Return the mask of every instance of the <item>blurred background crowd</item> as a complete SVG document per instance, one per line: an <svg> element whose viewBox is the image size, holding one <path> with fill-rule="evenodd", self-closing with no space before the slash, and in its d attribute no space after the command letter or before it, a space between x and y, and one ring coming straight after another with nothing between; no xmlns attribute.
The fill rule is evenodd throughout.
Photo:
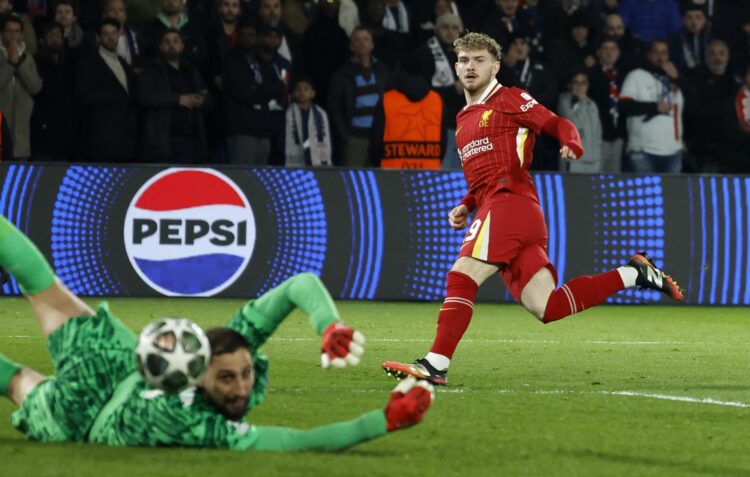
<svg viewBox="0 0 750 477"><path fill-rule="evenodd" d="M498 79L503 85L523 88L542 104L574 122L581 132L586 153L580 162L560 164L554 139L537 140L533 170L750 173L750 0L81 0L0 0L0 100L2 161L36 161L374 167L460 169L460 157L455 144L455 115L466 103L455 73L452 42L465 31L485 32L501 44L504 56Z"/></svg>

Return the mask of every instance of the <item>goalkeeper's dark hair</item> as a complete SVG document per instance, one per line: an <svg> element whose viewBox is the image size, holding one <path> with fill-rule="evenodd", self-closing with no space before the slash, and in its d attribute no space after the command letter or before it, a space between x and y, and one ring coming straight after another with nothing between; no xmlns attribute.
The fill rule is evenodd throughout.
<svg viewBox="0 0 750 477"><path fill-rule="evenodd" d="M220 355L232 353L239 349L245 349L250 350L250 345L246 338L241 334L234 330L226 327L217 327L206 330L206 334L209 340L211 348L211 357Z"/></svg>

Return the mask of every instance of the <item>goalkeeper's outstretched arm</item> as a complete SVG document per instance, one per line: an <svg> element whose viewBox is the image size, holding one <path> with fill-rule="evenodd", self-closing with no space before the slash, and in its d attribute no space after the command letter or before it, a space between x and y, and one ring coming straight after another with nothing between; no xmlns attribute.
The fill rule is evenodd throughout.
<svg viewBox="0 0 750 477"><path fill-rule="evenodd" d="M374 410L353 420L327 425L307 430L302 430L279 427L251 427L244 433L238 433L230 439L230 448L238 450L287 451L334 451L346 449L354 445L380 437L387 433L407 428L420 422L429 408L434 397L433 387L425 381L417 381L411 377L400 382L392 392L388 403L384 410Z"/></svg>
<svg viewBox="0 0 750 477"><path fill-rule="evenodd" d="M273 333L282 322L296 307L308 314L310 325L316 334L323 336L321 360L324 367L331 365L338 367L357 364L363 351L364 339L361 334L344 325L331 295L317 276L311 273L303 273L293 276L255 300L249 302L240 309L228 326L242 333L249 341L253 349L257 350Z"/></svg>

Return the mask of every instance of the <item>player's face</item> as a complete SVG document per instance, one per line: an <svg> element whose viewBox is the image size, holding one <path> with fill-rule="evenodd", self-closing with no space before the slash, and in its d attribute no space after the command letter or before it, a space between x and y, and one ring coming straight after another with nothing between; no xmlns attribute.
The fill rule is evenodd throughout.
<svg viewBox="0 0 750 477"><path fill-rule="evenodd" d="M464 89L470 93L474 93L480 91L486 87L499 71L500 67L500 63L486 48L485 50L465 51L458 52L458 60L455 66L457 75Z"/></svg>
<svg viewBox="0 0 750 477"><path fill-rule="evenodd" d="M222 0L219 7L219 12L222 20L230 24L236 21L240 14L240 4L239 0Z"/></svg>
<svg viewBox="0 0 750 477"><path fill-rule="evenodd" d="M250 394L255 383L255 379L251 354L247 349L239 348L234 352L213 356L208 368L201 381L201 386L205 396L216 408L221 414L231 420L241 420L245 414Z"/></svg>

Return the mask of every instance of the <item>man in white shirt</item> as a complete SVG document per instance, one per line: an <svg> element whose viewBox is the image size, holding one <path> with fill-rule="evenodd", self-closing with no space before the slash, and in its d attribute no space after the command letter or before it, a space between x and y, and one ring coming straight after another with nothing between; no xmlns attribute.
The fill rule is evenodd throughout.
<svg viewBox="0 0 750 477"><path fill-rule="evenodd" d="M683 136L682 116L685 102L683 92L691 86L682 78L674 64L670 61L668 46L665 41L657 40L652 42L647 52L645 64L629 73L625 78L620 95L620 108L623 115L627 116L628 141L626 151L634 171L639 172L680 172L682 168Z"/></svg>

